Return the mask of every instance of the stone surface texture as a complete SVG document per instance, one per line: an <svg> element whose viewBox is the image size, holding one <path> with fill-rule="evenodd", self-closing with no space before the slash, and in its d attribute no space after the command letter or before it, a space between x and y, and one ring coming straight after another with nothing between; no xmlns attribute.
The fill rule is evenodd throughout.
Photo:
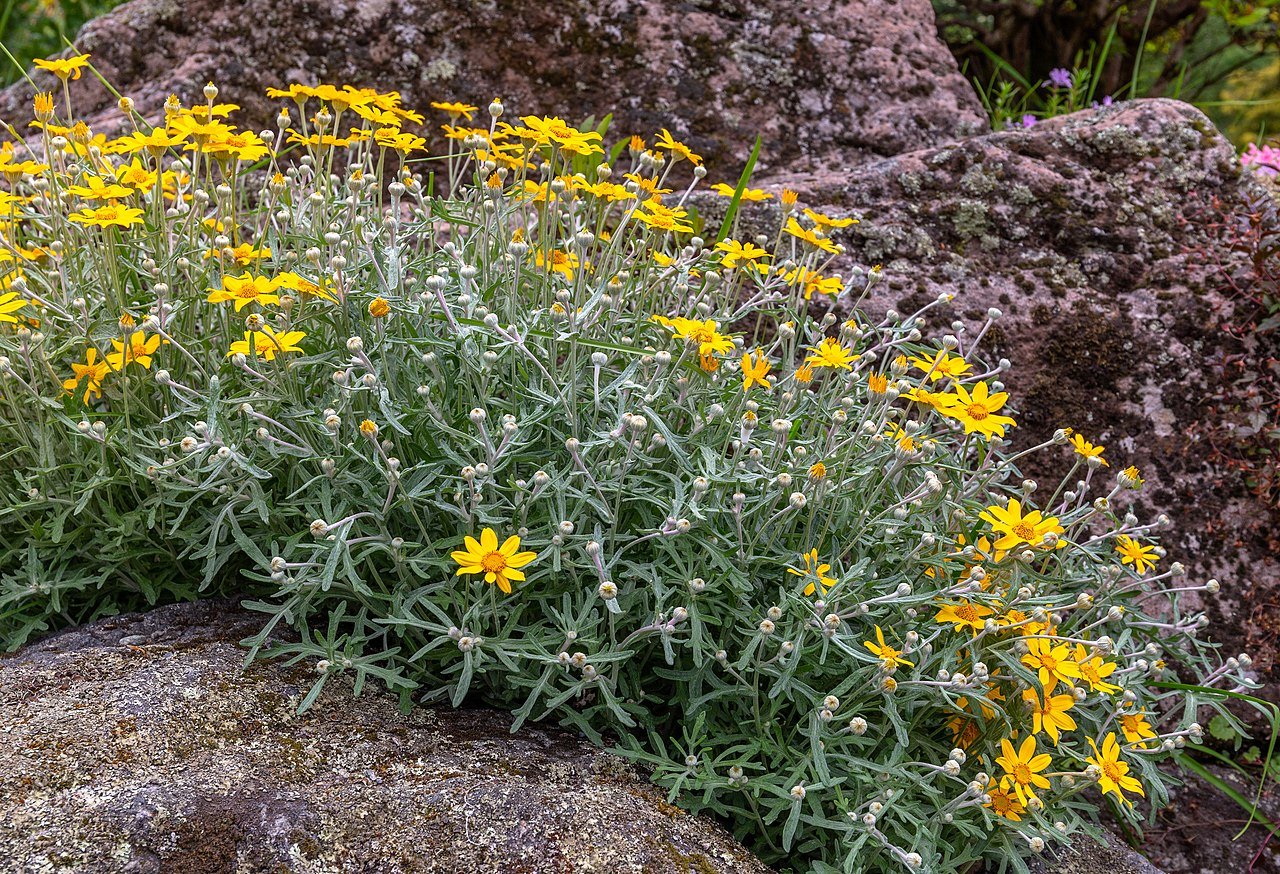
<svg viewBox="0 0 1280 874"><path fill-rule="evenodd" d="M572 121L614 113L614 131L648 135L665 126L706 156L713 172L737 173L758 132L765 139L764 164L796 170L838 169L863 159L943 142L987 127L981 104L937 34L930 0L816 0L804 3L772 0L577 0L549 4L505 0L262 0L134 0L87 25L75 40L78 49L92 53L103 74L149 118L158 117L165 97L174 92L187 103L204 101L200 90L211 79L223 88L220 98L243 106L242 125L272 128L280 105L265 98L265 88L294 81L344 83L401 91L408 107L425 110L429 101L467 100L484 106L494 94L503 96L514 114L560 114ZM90 75L73 91L73 104L103 131L119 120L113 100ZM0 97L0 118L28 117L31 88L22 83ZM34 77L44 88L54 81L41 73Z"/></svg>
<svg viewBox="0 0 1280 874"><path fill-rule="evenodd" d="M1104 845L1094 842L1080 842L1069 849L1035 861L1031 866L1032 874L1111 874L1164 874L1143 856L1130 848L1113 834L1108 834L1108 843Z"/></svg>
<svg viewBox="0 0 1280 874"><path fill-rule="evenodd" d="M542 872L766 872L765 868L716 825L675 808L627 764L562 731L530 726L512 735L509 715L482 710L400 712L391 697L371 689L356 700L345 682L328 685L313 708L299 717L296 706L317 676L303 669L258 662L241 674L245 651L236 642L260 628L259 619L216 601L112 618L52 637L0 660L0 734L6 749L0 772L0 870L29 874L129 874L267 872L394 874L467 871Z"/></svg>

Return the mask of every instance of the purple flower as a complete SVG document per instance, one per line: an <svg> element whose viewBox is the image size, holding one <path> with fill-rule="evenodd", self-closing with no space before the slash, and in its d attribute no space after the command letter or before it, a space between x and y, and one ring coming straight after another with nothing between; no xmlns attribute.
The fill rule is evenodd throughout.
<svg viewBox="0 0 1280 874"><path fill-rule="evenodd" d="M1048 84L1052 87L1067 89L1071 88L1073 83L1071 72L1063 68L1055 68L1050 71L1049 76Z"/></svg>
<svg viewBox="0 0 1280 874"><path fill-rule="evenodd" d="M1030 114L1025 114L1020 121L1023 128L1032 128L1038 121L1034 115Z"/></svg>

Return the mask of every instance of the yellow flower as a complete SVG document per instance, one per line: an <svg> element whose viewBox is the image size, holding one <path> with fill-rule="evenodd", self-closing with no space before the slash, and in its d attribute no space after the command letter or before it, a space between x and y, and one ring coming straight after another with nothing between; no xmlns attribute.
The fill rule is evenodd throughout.
<svg viewBox="0 0 1280 874"><path fill-rule="evenodd" d="M112 339L115 352L106 355L106 360L111 369L115 371L121 371L130 362L136 363L146 369L150 369L152 357L159 347L161 340L160 335L153 335L149 337L142 331L135 331L130 335L128 346L120 340Z"/></svg>
<svg viewBox="0 0 1280 874"><path fill-rule="evenodd" d="M852 353L841 345L838 340L829 337L824 339L820 345L813 348L810 355L805 359L805 363L819 368L834 368L850 370L855 357Z"/></svg>
<svg viewBox="0 0 1280 874"><path fill-rule="evenodd" d="M169 149L186 143L186 134L172 134L164 128L157 127L148 133L136 132L122 137L107 144L105 151L110 154L131 153L145 151L154 156L159 156Z"/></svg>
<svg viewBox="0 0 1280 874"><path fill-rule="evenodd" d="M220 158L233 158L238 161L254 162L270 154L271 150L257 134L248 131L238 132L228 130L215 132L205 145L206 152Z"/></svg>
<svg viewBox="0 0 1280 874"><path fill-rule="evenodd" d="M1111 675L1116 669L1115 663L1106 661L1097 655L1090 656L1088 651L1082 644L1075 644L1074 657L1079 669L1081 679L1087 683L1092 691L1100 691L1112 695L1121 688L1106 681L1107 677Z"/></svg>
<svg viewBox="0 0 1280 874"><path fill-rule="evenodd" d="M962 423L966 434L977 432L987 438L1004 436L1006 427L1016 427L1016 421L1010 417L996 414L1004 406L1009 396L1004 392L989 394L988 383L980 382L974 386L972 394L962 385L956 384L953 394L944 394L937 398L938 409L945 416L956 419Z"/></svg>
<svg viewBox="0 0 1280 874"><path fill-rule="evenodd" d="M329 280L322 277L320 282L316 282L293 272L286 272L280 274L276 279L279 288L283 288L297 292L302 295L318 297L331 302L336 302L336 298L332 291Z"/></svg>
<svg viewBox="0 0 1280 874"><path fill-rule="evenodd" d="M486 582L497 585L501 591L508 594L512 592L511 581L524 581L526 577L520 569L536 559L536 553L529 551L519 552L520 538L514 535L510 536L499 546L496 533L490 528L484 528L478 541L469 535L464 538L466 549L452 552L451 558L460 565L455 575L483 574Z"/></svg>
<svg viewBox="0 0 1280 874"><path fill-rule="evenodd" d="M129 164L122 164L115 168L117 179L123 184L137 190L145 190L154 188L157 178L157 173L144 166L135 156Z"/></svg>
<svg viewBox="0 0 1280 874"><path fill-rule="evenodd" d="M1103 466L1107 466L1108 462L1102 458L1102 454L1105 450L1104 446L1091 443L1078 433L1072 433L1070 441L1075 453L1085 459L1094 458L1098 458Z"/></svg>
<svg viewBox="0 0 1280 874"><path fill-rule="evenodd" d="M654 320L668 328L678 337L684 340L698 344L700 356L708 356L731 352L734 347L732 338L718 333L718 323L710 319L704 320L688 319L682 317L668 318L655 315Z"/></svg>
<svg viewBox="0 0 1280 874"><path fill-rule="evenodd" d="M880 626L875 625L876 644L870 641L864 641L863 645L879 658L885 671L891 673L899 666L913 666L913 662L903 658L903 652L887 644Z"/></svg>
<svg viewBox="0 0 1280 874"><path fill-rule="evenodd" d="M727 268L733 268L744 262L752 262L770 257L768 252L752 243L744 243L731 239L727 239L716 244L715 250L725 253L722 259L722 265Z"/></svg>
<svg viewBox="0 0 1280 874"><path fill-rule="evenodd" d="M1023 515L1021 503L1016 499L1010 499L1006 509L993 504L979 514L980 519L992 525L996 533L1002 535L993 545L995 550L1010 550L1023 543L1033 547L1040 545L1049 533L1060 535L1064 533L1064 529L1059 523L1057 517L1043 517L1041 512L1037 510ZM1058 540L1059 547L1066 544L1063 540Z"/></svg>
<svg viewBox="0 0 1280 874"><path fill-rule="evenodd" d="M650 200L645 204L644 208L633 213L635 219L652 228L667 232L673 232L692 233L693 226L682 220L687 214L684 209L668 210Z"/></svg>
<svg viewBox="0 0 1280 874"><path fill-rule="evenodd" d="M1130 743L1140 744L1140 748L1147 748L1146 744L1141 742L1156 736L1155 732L1147 719L1146 710L1141 710L1131 714L1122 714L1119 718L1120 726L1126 741Z"/></svg>
<svg viewBox="0 0 1280 874"><path fill-rule="evenodd" d="M933 355L926 357L914 356L909 359L910 363L927 375L928 380L932 382L947 378L957 379L969 373L972 368L971 364L961 357L951 355L945 350L940 350Z"/></svg>
<svg viewBox="0 0 1280 874"><path fill-rule="evenodd" d="M431 108L445 112L455 119L461 117L469 121L473 119L473 113L477 111L480 107L474 105L458 102L430 102Z"/></svg>
<svg viewBox="0 0 1280 874"><path fill-rule="evenodd" d="M84 179L85 185L70 185L64 190L68 193L87 200L116 200L128 197L133 193L132 189L116 183L107 183L97 176L89 176Z"/></svg>
<svg viewBox="0 0 1280 874"><path fill-rule="evenodd" d="M816 482L825 479L828 471L824 462L818 461L811 465L808 470L808 475L810 479Z"/></svg>
<svg viewBox="0 0 1280 874"><path fill-rule="evenodd" d="M744 188L740 200L744 202L761 202L773 199L773 194L762 189ZM737 191L736 186L732 186L725 183L717 183L711 186L711 190L718 195L731 198Z"/></svg>
<svg viewBox="0 0 1280 874"><path fill-rule="evenodd" d="M278 333L268 325L264 325L261 331L245 331L243 340L232 342L227 357L237 354L241 354L251 357L259 356L271 362L278 354L298 352L304 352L296 344L306 336L305 332L293 331Z"/></svg>
<svg viewBox="0 0 1280 874"><path fill-rule="evenodd" d="M826 277L814 270L801 267L786 274L784 278L787 283L793 286L799 284L803 286L803 298L810 301L815 293L836 297L844 291L844 284L838 276Z"/></svg>
<svg viewBox="0 0 1280 874"><path fill-rule="evenodd" d="M838 254L840 250L833 242L815 231L803 228L793 216L787 222L784 229L788 234L830 254Z"/></svg>
<svg viewBox="0 0 1280 874"><path fill-rule="evenodd" d="M24 161L13 161L11 155L0 152L0 172L14 179L20 178L25 175L39 176L49 169L49 165L28 160Z"/></svg>
<svg viewBox="0 0 1280 874"><path fill-rule="evenodd" d="M197 118L183 113L169 119L169 130L173 133L190 138L192 142L188 143L185 148L189 151L200 150L215 139L231 133L232 129L225 123L212 119Z"/></svg>
<svg viewBox="0 0 1280 874"><path fill-rule="evenodd" d="M272 253L269 247L258 248L250 243L243 243L230 250L230 260L241 266L246 266L255 261L271 257ZM205 251L204 256L205 260L223 257L225 253L223 249L210 249Z"/></svg>
<svg viewBox="0 0 1280 874"><path fill-rule="evenodd" d="M69 78L77 80L81 77L83 68L87 66L90 55L87 53L63 59L34 59L35 67L51 72L64 82Z"/></svg>
<svg viewBox="0 0 1280 874"><path fill-rule="evenodd" d="M16 324L20 320L12 314L20 310L27 305L27 301L14 291L11 291L0 294L0 323L11 323Z"/></svg>
<svg viewBox="0 0 1280 874"><path fill-rule="evenodd" d="M1144 482L1139 470L1136 466L1129 466L1122 471L1119 479L1120 483L1126 487L1134 489L1139 489L1143 486Z"/></svg>
<svg viewBox="0 0 1280 874"><path fill-rule="evenodd" d="M1116 552L1120 554L1122 565L1132 565L1139 575L1143 575L1149 570L1154 568L1158 560L1155 546L1146 545L1126 535L1119 535L1116 539L1115 546Z"/></svg>
<svg viewBox="0 0 1280 874"><path fill-rule="evenodd" d="M741 360L741 365L743 376L743 390L746 391L756 384L767 390L771 387L770 382L767 376L771 368L771 364L762 351L756 349L754 363L751 353L744 353Z"/></svg>
<svg viewBox="0 0 1280 874"><path fill-rule="evenodd" d="M85 388L83 399L85 404L89 404L92 398L100 396L102 381L111 369L107 362L98 358L98 350L94 347L87 347L85 354L85 360L84 364L76 363L71 364L74 376L63 382L64 390L71 394L83 383Z"/></svg>
<svg viewBox="0 0 1280 874"><path fill-rule="evenodd" d="M372 440L377 437L379 430L379 426L373 421L369 419L363 419L358 428L364 436Z"/></svg>
<svg viewBox="0 0 1280 874"><path fill-rule="evenodd" d="M572 281L576 270L580 265L579 259L576 254L558 249L554 249L547 252L540 249L534 252L534 263L536 267L547 269L552 273L559 273L567 280Z"/></svg>
<svg viewBox="0 0 1280 874"><path fill-rule="evenodd" d="M985 793L990 800L984 805L998 815L1013 821L1021 821L1021 815L1026 812L1025 805L1018 799L1016 794L998 785L995 781L989 780ZM973 725L970 720L968 724Z"/></svg>
<svg viewBox="0 0 1280 874"><path fill-rule="evenodd" d="M682 158L689 161L696 166L702 164L702 157L694 153L684 144L673 139L668 130L663 128L657 138L654 146L671 152L673 160L678 160Z"/></svg>
<svg viewBox="0 0 1280 874"><path fill-rule="evenodd" d="M562 118L554 117L523 116L520 121L527 127L514 129L513 133L522 139L532 140L535 145L554 143L562 147L568 147L577 154L598 153L604 151L599 144L603 136L595 131L580 131L567 124Z"/></svg>
<svg viewBox="0 0 1280 874"><path fill-rule="evenodd" d="M53 118L55 110L55 106L53 96L51 92L37 92L34 97L33 102L33 108L34 114L41 123L47 122Z"/></svg>
<svg viewBox="0 0 1280 874"><path fill-rule="evenodd" d="M854 224L860 223L858 219L849 217L843 218L833 218L805 207L803 214L811 220L817 227L821 228L825 231L829 229L838 229L848 227Z"/></svg>
<svg viewBox="0 0 1280 874"><path fill-rule="evenodd" d="M1070 694L1052 695L1045 693L1043 701L1034 689L1026 689L1023 693L1024 700L1029 704L1033 718L1033 733L1038 734L1042 732L1047 733L1054 745L1058 744L1061 731L1073 730L1078 726L1068 712L1076 704L1074 696Z"/></svg>
<svg viewBox="0 0 1280 874"><path fill-rule="evenodd" d="M803 595L812 596L817 590L817 586L821 586L824 595L829 588L835 585L839 581L829 575L831 565L827 563L819 563L818 550L814 548L808 552L801 555L805 563L804 571L788 567L786 572L801 577L812 578L803 590Z"/></svg>
<svg viewBox="0 0 1280 874"><path fill-rule="evenodd" d="M95 208L88 208L68 216L69 220L74 223L104 228L115 226L126 228L143 222L143 210L137 208L125 207L112 203Z"/></svg>
<svg viewBox="0 0 1280 874"><path fill-rule="evenodd" d="M808 364L804 364L797 368L793 374L794 381L799 385L804 386L809 384L813 378L813 370L812 366Z"/></svg>
<svg viewBox="0 0 1280 874"><path fill-rule="evenodd" d="M263 276L256 276L247 272L238 277L228 275L223 277L223 287L216 289L210 288L207 300L212 303L233 301L236 313L253 302L261 306L280 304L280 296L274 292L279 288L279 281Z"/></svg>
<svg viewBox="0 0 1280 874"><path fill-rule="evenodd" d="M384 318L390 313L391 309L389 302L385 299L379 296L370 302L368 306L368 311L371 317L378 319Z"/></svg>
<svg viewBox="0 0 1280 874"><path fill-rule="evenodd" d="M893 439L901 450L905 452L914 452L917 447L917 442L906 430L896 423L890 423L888 424L884 435Z"/></svg>
<svg viewBox="0 0 1280 874"><path fill-rule="evenodd" d="M950 397L943 393L938 393L930 392L923 388L919 387L912 387L901 396L918 404L920 404L940 410L945 404L944 398Z"/></svg>
<svg viewBox="0 0 1280 874"><path fill-rule="evenodd" d="M967 627L971 629L974 634L983 629L987 617L993 615L995 611L988 607L966 600L956 605L944 605L936 615L934 621L943 624L950 623L954 625L954 630L958 632Z"/></svg>
<svg viewBox="0 0 1280 874"><path fill-rule="evenodd" d="M1141 783L1135 778L1128 775L1130 768L1128 763L1120 760L1120 749L1114 732L1108 734L1100 752L1093 738L1088 739L1095 756L1086 758L1087 762L1099 769L1099 787L1104 795L1109 792L1115 794L1124 805L1132 806L1132 802L1123 795L1125 791L1134 792L1141 796L1145 796Z"/></svg>
<svg viewBox="0 0 1280 874"><path fill-rule="evenodd" d="M1006 774L1001 780L1001 786L1007 789L1012 786L1019 802L1024 805L1035 797L1035 788L1046 789L1050 788L1050 781L1041 774L1051 763L1051 756L1046 753L1036 754L1036 740L1034 736L1028 736L1016 751L1009 738L1001 739L1001 749L1004 754L995 760Z"/></svg>
<svg viewBox="0 0 1280 874"><path fill-rule="evenodd" d="M1067 643L1060 643L1055 647L1052 641L1039 638L1027 639L1028 652L1021 659L1022 664L1036 672L1045 694L1051 693L1060 680L1071 687L1072 680L1081 678L1079 666L1071 657Z"/></svg>
<svg viewBox="0 0 1280 874"><path fill-rule="evenodd" d="M874 395L881 396L887 393L888 387L888 380L885 374L872 372L868 374L867 381L869 392Z"/></svg>

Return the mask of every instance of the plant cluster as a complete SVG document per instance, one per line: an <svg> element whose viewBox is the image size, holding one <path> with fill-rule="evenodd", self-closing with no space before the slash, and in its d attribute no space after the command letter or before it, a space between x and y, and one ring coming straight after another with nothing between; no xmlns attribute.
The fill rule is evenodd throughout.
<svg viewBox="0 0 1280 874"><path fill-rule="evenodd" d="M439 102L448 150L427 156L420 116L392 93L329 85L284 87L275 131L240 131L211 84L199 106L171 102L153 123L120 99L129 130L110 140L73 119L68 93L35 95L36 137L0 153L3 280L0 343L0 636L11 647L52 625L221 588L247 596L265 622L251 649L315 667L304 709L334 677L380 681L412 702L483 701L511 709L515 721L556 719L648 766L674 802L721 816L766 862L797 871L958 870L983 857L1022 872L1028 855L1088 833L1104 803L1136 822L1143 804L1167 798L1161 759L1202 735L1196 712L1246 685L1247 656L1221 659L1186 595L1213 596L1219 583L1190 581L1154 540L1167 518L1143 521L1115 506L1143 477L1065 426L1042 444L1013 448L1017 423L1000 380L1010 363L984 366L975 353L998 310L978 330L924 337L925 312L868 317L856 307L880 271L832 272L845 219L802 208L794 192L779 192L780 227L748 239L739 230L742 205L776 196L740 180L711 187L727 204L725 220L711 228L692 206L705 175L699 156L668 132L607 142L608 126ZM1036 484L1018 474L1020 460L1039 452L1070 454L1075 463L1061 484ZM89 64L81 55L47 64L64 81Z"/></svg>

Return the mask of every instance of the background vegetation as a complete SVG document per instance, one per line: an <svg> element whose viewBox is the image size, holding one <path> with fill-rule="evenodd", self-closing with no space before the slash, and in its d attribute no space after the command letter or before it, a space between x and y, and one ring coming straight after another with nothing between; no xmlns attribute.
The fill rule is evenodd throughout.
<svg viewBox="0 0 1280 874"><path fill-rule="evenodd" d="M30 67L32 59L48 57L60 51L64 47L63 35L72 39L85 22L120 4L124 0L0 0L0 41L26 68ZM22 72L9 63L0 72L0 85L7 85L21 78Z"/></svg>
<svg viewBox="0 0 1280 874"><path fill-rule="evenodd" d="M1079 107L1045 84L1054 68L1073 71L1076 86L1092 101L1138 97L1173 97L1197 104L1236 144L1263 140L1280 126L1280 2L1276 0L1154 0L1133 4L1116 0L1086 3L1073 0L934 0L940 32L986 99L998 126L1030 113L1041 118Z"/></svg>

